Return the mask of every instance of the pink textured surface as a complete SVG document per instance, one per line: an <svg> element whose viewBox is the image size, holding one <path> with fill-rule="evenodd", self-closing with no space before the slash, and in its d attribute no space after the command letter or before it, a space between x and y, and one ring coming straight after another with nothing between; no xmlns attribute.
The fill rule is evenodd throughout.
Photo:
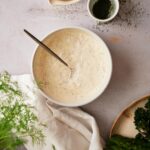
<svg viewBox="0 0 150 150"><path fill-rule="evenodd" d="M150 63L149 59L150 53L150 28L149 30L150 22L149 10L150 1L145 0L141 1L144 12L140 16L136 17L136 15L131 16L131 23L121 22L115 21L115 20L107 25L98 25L88 14L86 0L82 0L78 3L66 6L51 6L47 0L12 0L14 1L6 0L1 0L0 11L0 71L6 70L13 74L31 73L31 67L32 57L37 45L28 37L24 34L23 29L25 28L41 39L54 29L65 26L79 26L88 28L95 32L105 40L110 49L113 60L113 73L111 81L105 92L97 100L90 104L83 107L84 109L95 117L99 125L102 136L106 138L108 135L112 122L119 112L132 101L150 93Z"/></svg>

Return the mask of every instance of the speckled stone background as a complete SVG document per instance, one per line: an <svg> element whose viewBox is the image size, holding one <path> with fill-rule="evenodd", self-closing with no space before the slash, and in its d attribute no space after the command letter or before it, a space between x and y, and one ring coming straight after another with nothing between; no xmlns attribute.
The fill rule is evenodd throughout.
<svg viewBox="0 0 150 150"><path fill-rule="evenodd" d="M119 16L114 20L108 24L101 25L96 22L88 15L87 6L87 0L82 0L76 4L65 6L53 6L49 4L48 0L0 0L0 71L6 70L13 74L18 74L31 73L31 67L32 57L37 45L28 37L24 34L23 29L25 28L32 32L33 34L42 39L49 33L55 29L66 26L79 26L87 28L95 32L104 39L110 49L113 60L113 72L111 81L105 92L95 101L83 107L83 109L95 117L99 126L101 135L106 139L108 136L113 120L123 108L127 106L130 102L150 93L150 14L149 16L150 10L149 8L150 4L150 0L122 0L120 10Z"/></svg>

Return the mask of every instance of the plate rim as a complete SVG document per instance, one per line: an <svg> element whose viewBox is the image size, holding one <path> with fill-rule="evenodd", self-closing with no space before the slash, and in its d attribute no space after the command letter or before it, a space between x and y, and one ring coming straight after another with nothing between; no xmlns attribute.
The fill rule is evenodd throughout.
<svg viewBox="0 0 150 150"><path fill-rule="evenodd" d="M122 112L121 110L120 112L117 116L117 118L116 116L112 124L109 134L109 137L110 139L113 134L113 129L114 129L116 124L117 124L118 121L124 113L126 111L132 107L133 106L140 102L145 100L150 97L150 94L146 95L142 97L137 100L138 99L131 101L133 102L129 103L127 107L123 108Z"/></svg>

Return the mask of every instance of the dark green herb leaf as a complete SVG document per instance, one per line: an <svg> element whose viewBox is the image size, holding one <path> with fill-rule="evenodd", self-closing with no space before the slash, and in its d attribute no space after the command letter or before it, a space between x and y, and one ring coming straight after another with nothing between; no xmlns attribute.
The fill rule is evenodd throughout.
<svg viewBox="0 0 150 150"><path fill-rule="evenodd" d="M119 135L115 135L110 138L107 142L105 150L150 150L150 97L147 103L146 103L144 108L137 108L137 111L136 109L134 119L134 123L136 127L136 128L139 132L136 136L135 138L131 138L125 137Z"/></svg>

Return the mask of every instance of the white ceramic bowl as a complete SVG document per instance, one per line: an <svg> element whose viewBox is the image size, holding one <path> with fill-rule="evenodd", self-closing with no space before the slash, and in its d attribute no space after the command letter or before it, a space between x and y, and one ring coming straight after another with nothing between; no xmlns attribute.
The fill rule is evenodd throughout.
<svg viewBox="0 0 150 150"><path fill-rule="evenodd" d="M105 23L110 21L115 18L116 14L117 15L119 11L119 0L110 0L113 6L113 8L110 14L110 17L106 19L100 19L96 17L95 17L92 11L93 5L99 0L88 0L87 6L89 14L92 18L100 23Z"/></svg>
<svg viewBox="0 0 150 150"><path fill-rule="evenodd" d="M81 0L49 0L49 2L53 5L68 5L73 4L80 1Z"/></svg>
<svg viewBox="0 0 150 150"><path fill-rule="evenodd" d="M88 30L88 29L77 27L68 27L66 28L62 28L55 31L54 31L47 36L43 41L44 41L53 34L53 35L58 32L65 29L65 30L68 29L78 29L85 32L94 38L94 40L99 41L97 42L101 43L101 47L104 48L104 51L107 55L108 56L106 60L109 65L107 66L109 66L107 74L104 81L103 88L102 85L100 89L97 93L97 94L85 101L81 101L80 103L66 103L68 104L58 101L59 100L54 100L52 97L47 95L43 90L39 88L40 92L48 99L52 102L59 105L73 107L81 106L89 103L93 101L99 96L101 95L106 88L110 80L112 72L112 60L111 55L107 46L101 38L94 33ZM35 80L36 81L34 70L34 65L35 57L39 47L38 47L36 51L35 52L33 59L32 66L33 77Z"/></svg>

